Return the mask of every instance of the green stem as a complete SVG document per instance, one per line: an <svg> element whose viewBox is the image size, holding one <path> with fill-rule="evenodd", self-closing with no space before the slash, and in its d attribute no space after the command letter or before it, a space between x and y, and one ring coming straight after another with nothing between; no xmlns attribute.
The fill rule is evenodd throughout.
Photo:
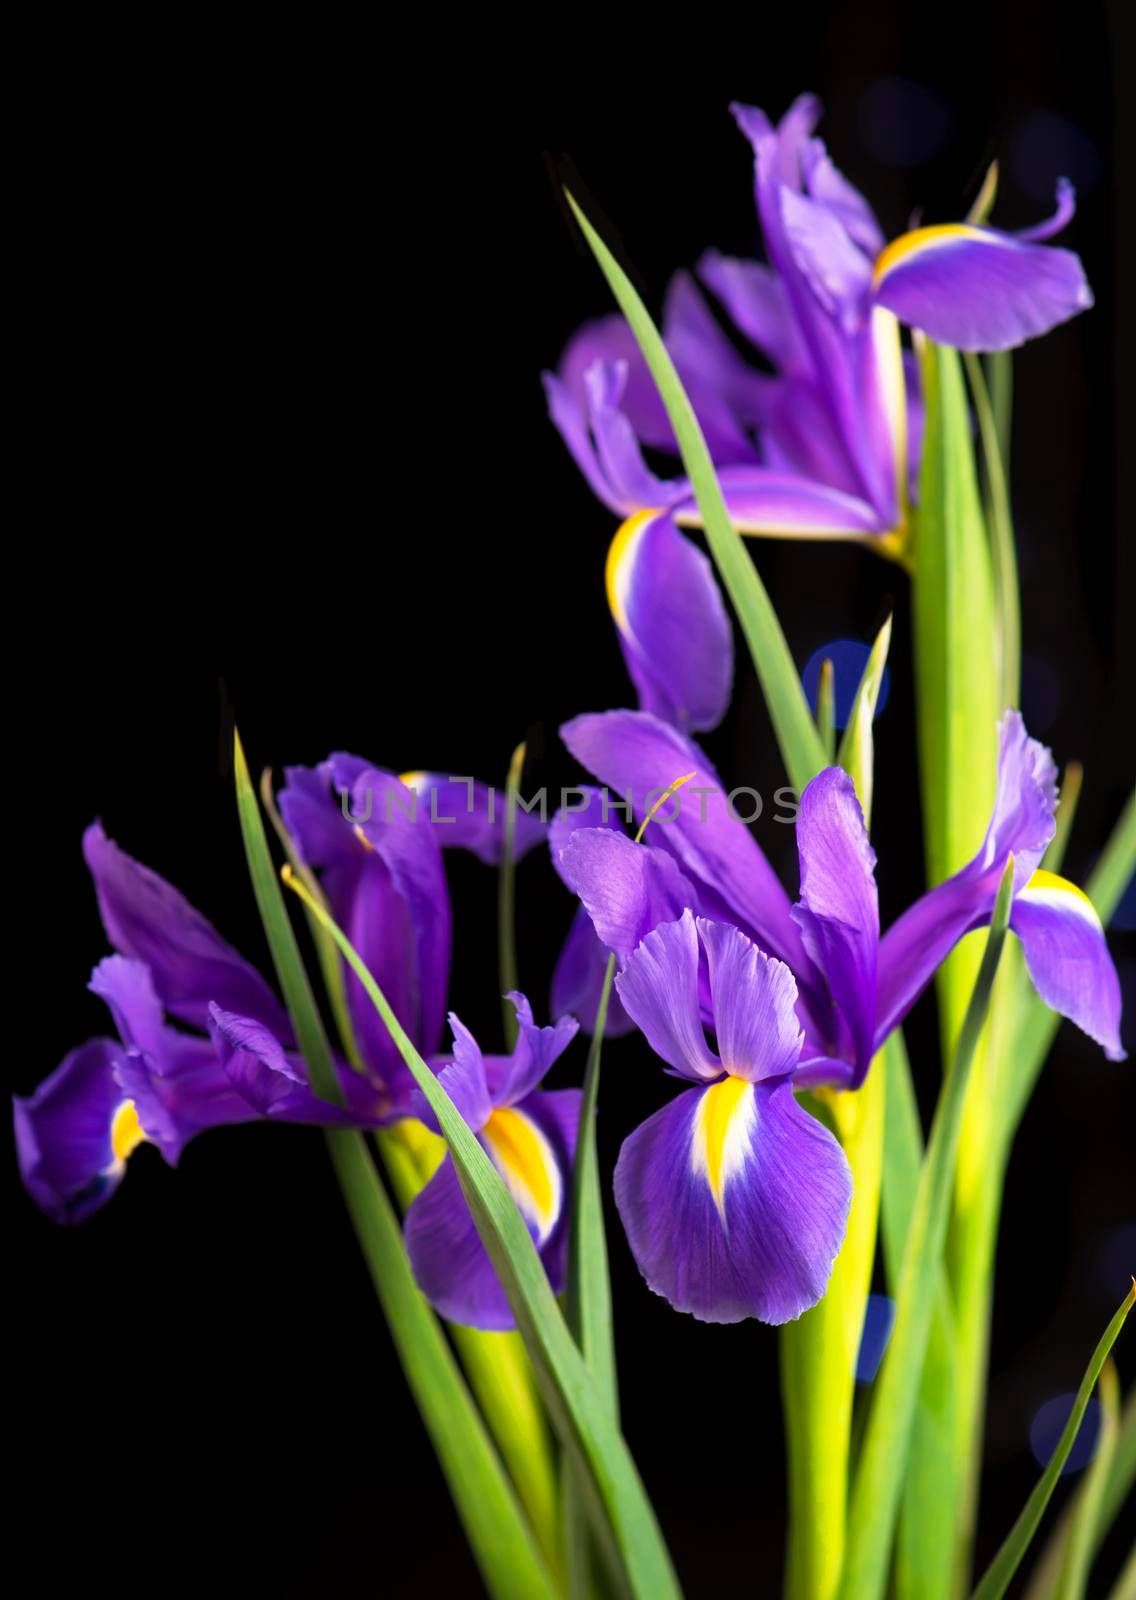
<svg viewBox="0 0 1136 1600"><path fill-rule="evenodd" d="M479 1569L489 1591L498 1600L549 1600L559 1592L541 1557L439 1325L413 1281L398 1219L358 1132L327 1132L327 1145L344 1199L411 1391L432 1442Z"/></svg>
<svg viewBox="0 0 1136 1600"><path fill-rule="evenodd" d="M1014 534L1007 479L1001 452L998 428L980 358L967 351L964 358L982 441L987 489L987 516L991 541L995 604L1000 636L1000 710L1018 706L1020 689L1021 626L1019 586Z"/></svg>

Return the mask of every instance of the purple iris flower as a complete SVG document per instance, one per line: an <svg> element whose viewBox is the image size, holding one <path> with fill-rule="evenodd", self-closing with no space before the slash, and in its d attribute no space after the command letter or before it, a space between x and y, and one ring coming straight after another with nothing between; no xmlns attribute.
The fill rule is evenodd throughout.
<svg viewBox="0 0 1136 1600"><path fill-rule="evenodd" d="M449 1018L453 1036L453 1056L437 1071L440 1082L498 1170L529 1228L555 1293L564 1288L570 1186L581 1100L580 1090L543 1091L538 1087L578 1030L575 1020L563 1018L551 1027L536 1027L528 1001L519 993L511 993L520 1032L512 1056L484 1056L473 1037L453 1013ZM406 1243L415 1277L421 1290L443 1316L457 1323L493 1330L513 1328L515 1321L489 1256L478 1234L449 1154L410 1207L405 1220ZM415 1093L413 1112L435 1131L440 1131L423 1095Z"/></svg>
<svg viewBox="0 0 1136 1600"><path fill-rule="evenodd" d="M340 1076L347 1109L324 1104L310 1091L285 1012L266 982L170 884L123 852L95 823L82 841L105 929L116 954L98 963L89 988L108 1004L118 1036L92 1038L72 1052L29 1098L14 1097L13 1110L20 1170L29 1193L49 1216L66 1224L83 1220L111 1197L125 1173L128 1157L143 1141L153 1143L173 1166L188 1140L206 1129L267 1116L298 1121L377 1123L380 1115L380 1088L343 1068ZM260 1055L267 1055L274 1068L265 1089Z"/></svg>
<svg viewBox="0 0 1136 1600"><path fill-rule="evenodd" d="M691 275L677 274L666 296L663 335L700 420L734 524L745 534L864 540L892 553L902 549L921 427L914 367L901 353L899 322L968 351L1006 349L1043 333L1093 304L1078 256L1045 244L1074 214L1073 190L1061 180L1054 217L1018 235L967 223L920 227L887 244L869 203L836 168L815 133L820 102L806 94L775 125L757 108L735 105L732 112L754 150L756 203L768 260L766 265L706 253L696 273L740 335L774 368L772 373L752 367L722 330ZM568 345L557 373L544 376L550 414L595 495L624 519L652 515L683 525L698 525L698 507L685 477L659 478L646 464L644 448L677 457L675 439L645 365L622 318L610 317L585 325Z"/></svg>
<svg viewBox="0 0 1136 1600"><path fill-rule="evenodd" d="M420 1054L430 1060L441 1048L451 963L452 913L443 860L444 847L465 848L488 862L500 862L504 833L504 797L474 781L414 771L400 778L353 755L335 752L316 768L288 767L278 804L302 860L318 874L335 918L379 982L396 1016ZM346 998L353 1032L364 1066L384 1084L388 1117L406 1116L416 1087L408 1068L357 977L345 972ZM518 812L514 851L518 858L544 839L546 830L540 819Z"/></svg>
<svg viewBox="0 0 1136 1600"><path fill-rule="evenodd" d="M645 713L615 712L576 718L561 731L570 750L601 782L628 798L638 819L679 773L695 774L651 826L651 845L636 845L616 827L572 829L563 840L558 865L621 968L615 983L624 1008L673 1072L711 1085L661 1111L627 1140L617 1171L616 1198L634 1254L649 1284L676 1306L706 1320L734 1321L749 1315L777 1323L798 1315L821 1296L843 1234L849 1182L840 1150L819 1125L806 1131L793 1105L793 1090L821 1085L847 1090L861 1084L876 1050L907 1013L958 939L989 922L1005 862L1014 856L1016 893L1010 920L1039 995L1119 1059L1120 989L1099 920L1080 890L1038 867L1053 834L1057 776L1050 752L1028 736L1016 711L1003 718L995 806L978 854L959 873L921 898L881 939L872 851L850 777L835 766L819 773L801 795L796 827L800 869L800 898L792 904L746 826L731 812L722 785L700 750L678 732ZM706 1044L705 1027L714 1031L717 1054Z"/></svg>

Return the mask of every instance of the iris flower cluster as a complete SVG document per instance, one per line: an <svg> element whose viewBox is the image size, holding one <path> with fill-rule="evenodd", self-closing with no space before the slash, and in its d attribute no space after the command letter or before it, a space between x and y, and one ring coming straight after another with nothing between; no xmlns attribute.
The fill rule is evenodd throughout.
<svg viewBox="0 0 1136 1600"><path fill-rule="evenodd" d="M576 716L559 731L566 749L593 781L547 825L471 780L393 771L341 752L315 767L287 767L275 807L295 867L360 959L343 970L333 1101L316 1091L287 1010L269 983L180 892L91 824L82 842L109 948L89 980L111 1020L13 1108L21 1175L34 1202L58 1223L80 1223L112 1199L140 1147L151 1145L173 1166L190 1140L216 1127L264 1119L389 1133L434 1152L403 1210L405 1253L422 1294L453 1325L497 1332L514 1327L514 1309L471 1204L469 1170L435 1138L442 1124L406 1054L420 1056L490 1162L526 1227L553 1292L565 1289L577 1151L587 1127L581 1089L544 1084L577 1033L639 1034L682 1090L626 1136L610 1182L629 1245L646 1285L676 1309L708 1322L792 1322L823 1298L845 1239L856 1187L846 1143L816 1108L862 1092L881 1050L962 940L991 924L1009 884L1009 922L1036 995L1119 1061L1121 992L1099 917L1085 893L1042 865L1056 834L1057 767L1011 705L1000 722L991 813L971 857L881 931L873 851L853 773L817 762L796 807L797 884L783 885L694 736L717 728L728 710L734 678L733 631L712 562L684 532L703 521L688 475L657 476L646 455L678 457L677 434L628 322L613 316L582 327L545 383L550 415L588 485L620 521L606 560L606 597L638 706ZM751 106L732 108L753 155L763 263L708 254L669 286L662 337L701 427L733 527L747 535L856 540L911 567L924 419L918 363L900 335L978 353L1003 351L1048 331L1093 303L1078 256L1048 242L1074 215L1072 188L1059 182L1054 216L1017 235L971 220L916 228L888 242L871 208L814 136L820 107L803 95L776 124ZM530 850L547 849L575 910L551 983L548 1025L512 990L511 1049L488 1054L449 1007L453 922L445 855L458 848L505 872ZM366 974L379 986L404 1036L401 1045L377 1007Z"/></svg>

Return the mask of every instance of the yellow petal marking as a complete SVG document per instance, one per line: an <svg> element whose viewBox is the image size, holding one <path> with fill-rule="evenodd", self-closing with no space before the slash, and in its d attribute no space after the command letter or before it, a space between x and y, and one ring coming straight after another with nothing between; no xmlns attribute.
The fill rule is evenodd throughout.
<svg viewBox="0 0 1136 1600"><path fill-rule="evenodd" d="M964 224L940 224L916 229L902 235L888 244L880 253L875 262L873 273L873 286L878 286L885 275L897 265L911 256L942 243L965 238L981 237L979 230Z"/></svg>
<svg viewBox="0 0 1136 1600"><path fill-rule="evenodd" d="M1063 892L1075 896L1095 912L1089 897L1074 883L1048 871L1038 868L1024 887L1027 894L1030 890Z"/></svg>
<svg viewBox="0 0 1136 1600"><path fill-rule="evenodd" d="M494 1110L482 1131L482 1136L522 1214L537 1226L541 1242L551 1233L559 1214L561 1194L560 1173L552 1150L544 1134L527 1115L513 1108L499 1108Z"/></svg>
<svg viewBox="0 0 1136 1600"><path fill-rule="evenodd" d="M134 1102L128 1099L121 1103L114 1113L111 1126L111 1140L113 1153L116 1163L124 1163L136 1147L147 1139L138 1117Z"/></svg>
<svg viewBox="0 0 1136 1600"><path fill-rule="evenodd" d="M731 1148L731 1132L737 1129L739 1117L746 1118L752 1107L753 1085L747 1080L733 1076L729 1076L704 1091L700 1105L695 1130L694 1167L704 1173L720 1213L725 1217L724 1204L725 1187L737 1158L737 1152Z"/></svg>
<svg viewBox="0 0 1136 1600"><path fill-rule="evenodd" d="M627 567L643 529L659 514L655 509L636 512L625 520L618 529L609 548L605 569L605 583L609 607L618 627L625 632L630 632L623 595Z"/></svg>

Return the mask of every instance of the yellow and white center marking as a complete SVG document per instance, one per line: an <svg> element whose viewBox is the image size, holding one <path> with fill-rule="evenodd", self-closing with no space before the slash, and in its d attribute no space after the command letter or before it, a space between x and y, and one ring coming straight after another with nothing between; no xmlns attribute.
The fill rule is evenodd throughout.
<svg viewBox="0 0 1136 1600"><path fill-rule="evenodd" d="M1038 868L1018 895L1018 900L1075 915L1096 926L1100 926L1099 917L1088 896L1077 885L1049 871Z"/></svg>
<svg viewBox="0 0 1136 1600"><path fill-rule="evenodd" d="M494 1110L482 1131L482 1137L511 1194L523 1216L536 1230L539 1244L545 1243L555 1226L560 1213L562 1198L561 1174L550 1143L542 1131L530 1117L515 1108L499 1108Z"/></svg>
<svg viewBox="0 0 1136 1600"><path fill-rule="evenodd" d="M754 1086L749 1081L729 1075L703 1092L695 1117L691 1150L692 1171L708 1183L720 1214L725 1223L725 1194L729 1182L744 1165L748 1154L755 1115Z"/></svg>
<svg viewBox="0 0 1136 1600"><path fill-rule="evenodd" d="M873 273L873 286L878 286L889 271L914 255L921 254L938 246L969 238L984 237L974 228L965 224L940 224L916 229L902 235L887 245L876 258Z"/></svg>
<svg viewBox="0 0 1136 1600"><path fill-rule="evenodd" d="M619 629L625 633L631 633L627 613L627 603L637 550L645 529L659 514L654 510L645 510L633 514L621 524L610 545L605 568L605 585L610 610Z"/></svg>
<svg viewBox="0 0 1136 1600"><path fill-rule="evenodd" d="M111 1141L115 1167L121 1167L139 1144L146 1141L147 1137L140 1123L134 1102L128 1099L122 1102L115 1111L111 1125Z"/></svg>

